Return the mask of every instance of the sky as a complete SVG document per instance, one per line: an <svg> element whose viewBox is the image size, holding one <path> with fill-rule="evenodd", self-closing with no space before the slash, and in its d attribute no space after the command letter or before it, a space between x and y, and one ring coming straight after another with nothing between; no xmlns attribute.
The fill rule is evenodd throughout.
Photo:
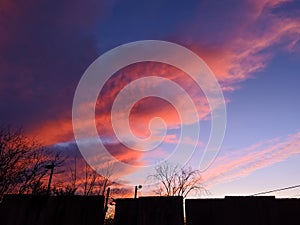
<svg viewBox="0 0 300 225"><path fill-rule="evenodd" d="M161 40L178 44L194 52L205 62L215 76L222 90L226 104L227 120L225 135L217 157L202 174L206 186L211 194L207 197L222 197L226 195L248 195L263 191L300 184L299 170L300 160L300 106L299 102L300 90L300 2L289 0L234 0L218 1L201 0L184 2L180 1L146 1L64 0L60 1L30 0L25 2L18 0L0 0L0 123L23 127L27 135L38 138L44 145L72 152L78 151L74 144L75 140L72 124L72 106L76 89L82 76L87 69L99 56L120 45L136 41L149 40ZM102 142L116 161L120 161L132 167L118 171L119 179L131 186L130 179L143 183L148 173L143 173L145 166L152 165L169 157L178 143L182 142L185 149L197 148L189 164L196 168L208 142L211 129L211 110L204 93L184 71L166 64L154 62L140 62L120 69L107 80L99 94L95 108L95 123ZM143 77L151 78L158 76L174 82L181 86L194 101L199 121L190 119L191 108L184 106L185 101L182 95L175 94L161 81L145 83L128 94L128 100L137 93L145 94L147 88L153 88L156 92L166 96L171 95L182 110L176 113L176 107L165 100L155 97L144 98L133 105L128 120L134 135L140 138L147 138L151 133L148 126L152 118L159 117L165 121L166 133L161 144L156 149L149 151L136 151L121 143L116 136L111 122L111 111L114 101L122 89L132 82ZM85 140L79 140L92 150L95 146L95 137L87 132ZM279 197L291 197L300 196L300 189L275 193ZM200 140L192 139L194 130L192 126L200 121ZM162 136L160 124L153 124L153 131L158 139ZM124 124L120 121L121 133L125 139L129 138ZM110 160L99 154L94 161L98 163ZM180 133L184 126L189 134L185 138L179 139ZM89 121L81 120L80 126L85 128ZM104 81L104 75L99 73L99 79ZM89 108L91 103L87 101L84 107ZM180 121L181 115L186 116L186 120ZM185 154L179 151L178 158Z"/></svg>

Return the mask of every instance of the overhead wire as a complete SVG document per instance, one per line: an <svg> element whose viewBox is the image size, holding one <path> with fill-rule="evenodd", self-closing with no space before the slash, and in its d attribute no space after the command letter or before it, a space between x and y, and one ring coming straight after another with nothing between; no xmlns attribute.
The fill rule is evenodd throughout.
<svg viewBox="0 0 300 225"><path fill-rule="evenodd" d="M262 192L259 192L251 195L249 196L254 196L266 194L277 192L284 191L284 190L288 190L298 188L300 187L300 183L299 185L296 185L283 188L276 189Z"/></svg>

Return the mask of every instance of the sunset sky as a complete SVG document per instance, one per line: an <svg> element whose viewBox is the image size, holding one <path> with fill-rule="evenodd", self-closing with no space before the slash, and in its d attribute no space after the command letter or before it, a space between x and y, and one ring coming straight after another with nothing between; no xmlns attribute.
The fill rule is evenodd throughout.
<svg viewBox="0 0 300 225"><path fill-rule="evenodd" d="M211 197L222 197L226 195L248 195L263 191L300 184L300 42L300 1L284 0L240 0L212 1L208 0L176 1L142 1L68 0L56 1L34 0L23 1L17 0L0 0L0 124L10 124L23 127L27 135L37 137L44 145L70 152L76 152L72 123L72 105L76 88L84 72L95 59L109 50L126 43L143 40L163 40L179 44L191 50L204 60L215 75L223 91L226 103L227 117L226 133L218 156L208 169L201 173ZM162 144L155 151L144 152L132 150L119 143L114 134L110 119L110 112L113 102L117 95L128 83L145 76L158 76L174 81L184 88L195 102L201 127L200 140L197 144L197 150L189 164L195 168L209 137L211 119L208 105L204 95L184 72L171 66L160 63L146 62L132 65L120 70L109 79L101 91L96 106L95 119L99 135L111 154L119 161L137 166L137 171L119 171L120 175L138 174L137 179L141 182L146 179L147 174L138 173L144 166L161 160L170 154L178 142L181 126L190 127L195 121L187 121L181 125L178 114L172 105L164 100L156 98L146 98L138 102L132 109L129 120L134 134L140 137L149 136L148 124L152 117L160 117L165 120L168 130ZM300 188L276 193L278 197L300 197ZM195 145L194 140L187 138L183 140L186 149L191 148ZM93 136L84 143L93 147ZM160 84L152 84L159 90L167 92ZM182 96L174 96L179 105L182 101ZM85 127L86 121L81 122Z"/></svg>

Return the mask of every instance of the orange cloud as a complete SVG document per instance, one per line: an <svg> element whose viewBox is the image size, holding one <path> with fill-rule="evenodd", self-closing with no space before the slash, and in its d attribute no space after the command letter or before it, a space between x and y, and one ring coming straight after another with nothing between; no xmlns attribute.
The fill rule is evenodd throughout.
<svg viewBox="0 0 300 225"><path fill-rule="evenodd" d="M66 142L74 140L73 130L72 126L72 122L70 118L66 119L62 118L57 120L51 121L46 121L46 122L35 127L28 131L28 135L37 138L39 142L46 146L52 145L57 143Z"/></svg>

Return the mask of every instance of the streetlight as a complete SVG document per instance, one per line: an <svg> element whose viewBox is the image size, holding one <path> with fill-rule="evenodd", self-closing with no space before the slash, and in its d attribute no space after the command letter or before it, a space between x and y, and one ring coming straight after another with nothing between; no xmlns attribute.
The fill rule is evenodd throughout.
<svg viewBox="0 0 300 225"><path fill-rule="evenodd" d="M142 189L142 185L137 185L139 186L135 186L135 190L134 197L136 200L137 196L137 190Z"/></svg>

